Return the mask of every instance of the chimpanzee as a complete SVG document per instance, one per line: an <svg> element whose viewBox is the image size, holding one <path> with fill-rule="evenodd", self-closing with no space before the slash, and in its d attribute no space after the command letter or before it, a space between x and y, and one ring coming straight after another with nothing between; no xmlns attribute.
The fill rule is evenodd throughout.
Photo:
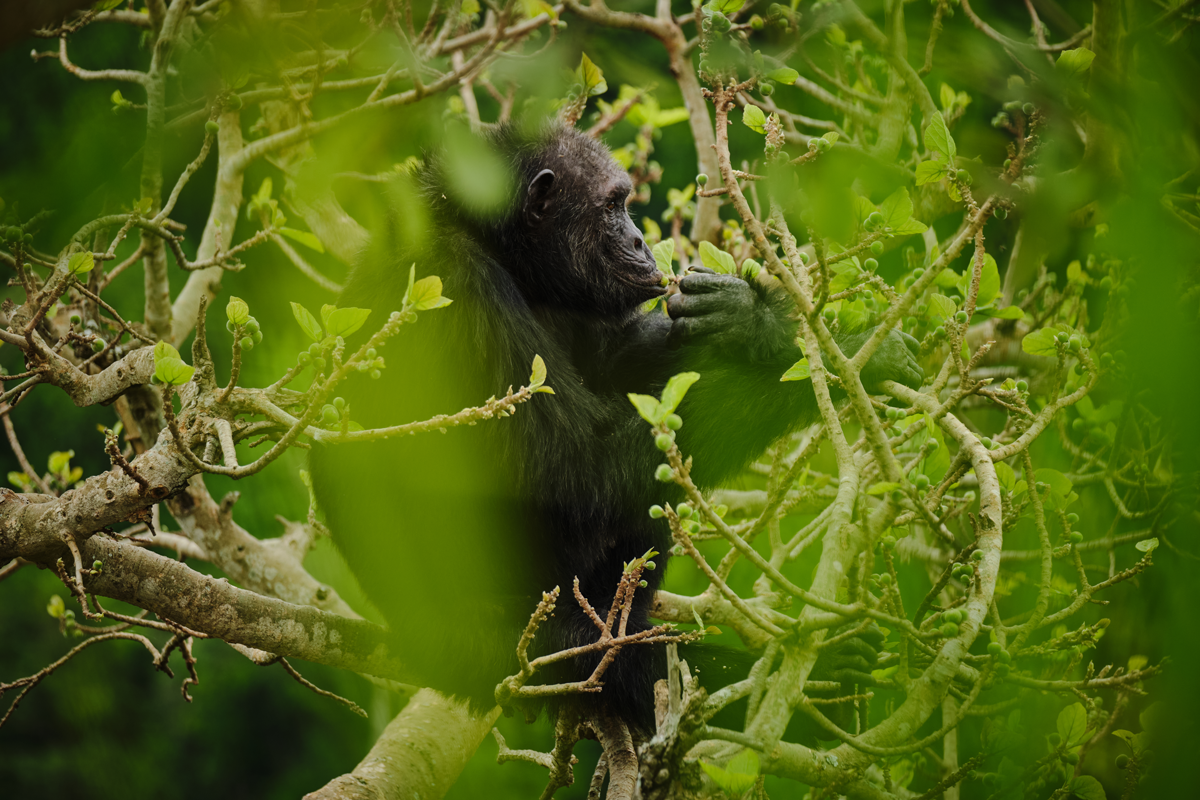
<svg viewBox="0 0 1200 800"><path fill-rule="evenodd" d="M316 492L335 541L364 590L386 619L417 682L491 706L495 684L516 670L516 643L542 592L559 585L563 591L556 613L537 634L536 649L546 653L595 641L598 632L570 596L575 577L594 608L608 609L625 563L655 548L661 566L671 543L668 523L648 516L651 504L682 500L677 487L654 480L663 456L626 393L659 394L669 377L690 369L701 375L678 410L684 423L676 439L683 453L694 458L693 479L710 488L740 470L779 436L816 418L811 382L780 382L781 375L800 358L790 300L778 289L722 273L692 272L666 304L670 315L642 308L666 292L652 254L625 209L631 181L602 144L572 129L554 125L535 129L502 126L477 143L503 158L515 186L503 208L486 210L448 182L446 156L433 154L414 177L416 189L400 199L390 233L352 274L339 305L372 308L377 323L401 307L412 263L420 275L439 275L452 306L423 313L390 344L383 379L351 382L345 389L351 418L367 427L394 425L458 411L526 382L535 354L543 357L554 394L538 394L507 417L435 433L315 449L311 461ZM666 674L663 648L633 645L618 654L595 701L648 730L653 718L653 682ZM863 376L870 383L890 378L917 387L922 379L912 338L894 331L869 362ZM648 628L648 607L663 575L662 568L644 573L649 586L637 592L629 632ZM596 664L596 656L551 679L582 680ZM864 337L842 338L842 348L856 352Z"/></svg>

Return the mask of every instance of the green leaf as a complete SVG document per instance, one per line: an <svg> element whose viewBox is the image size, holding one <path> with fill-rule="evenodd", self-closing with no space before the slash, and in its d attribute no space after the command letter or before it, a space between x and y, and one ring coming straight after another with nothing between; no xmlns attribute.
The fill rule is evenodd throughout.
<svg viewBox="0 0 1200 800"><path fill-rule="evenodd" d="M155 360L155 375L160 382L171 385L182 385L190 381L195 372L195 368L188 365L178 358L168 357Z"/></svg>
<svg viewBox="0 0 1200 800"><path fill-rule="evenodd" d="M745 0L712 0L705 6L705 10L710 13L713 11L719 11L727 15L735 13L743 7Z"/></svg>
<svg viewBox="0 0 1200 800"><path fill-rule="evenodd" d="M911 219L914 208L912 201L905 187L900 187L884 200L879 209L885 219L885 225L892 227L898 227Z"/></svg>
<svg viewBox="0 0 1200 800"><path fill-rule="evenodd" d="M308 310L298 303L291 301L291 305L295 319L307 336L314 342L320 342L324 337L323 329L314 316Z"/></svg>
<svg viewBox="0 0 1200 800"><path fill-rule="evenodd" d="M153 354L156 362L161 358L172 358L181 359L181 355L177 349L169 343L165 341L159 341L154 348Z"/></svg>
<svg viewBox="0 0 1200 800"><path fill-rule="evenodd" d="M931 316L939 317L943 320L947 320L954 316L957 310L957 305L953 299L939 293L932 293L928 304Z"/></svg>
<svg viewBox="0 0 1200 800"><path fill-rule="evenodd" d="M60 619L64 617L65 613L65 605L61 596L57 595L52 595L47 604L47 612L52 618Z"/></svg>
<svg viewBox="0 0 1200 800"><path fill-rule="evenodd" d="M1085 48L1062 51L1055 64L1055 70L1068 78L1077 76L1088 70L1096 54Z"/></svg>
<svg viewBox="0 0 1200 800"><path fill-rule="evenodd" d="M675 247L674 239L666 239L653 246L652 251L658 268L664 275L673 275L673 262Z"/></svg>
<svg viewBox="0 0 1200 800"><path fill-rule="evenodd" d="M1085 735L1087 728L1087 717L1086 710L1082 704L1077 702L1063 709L1057 717L1056 728L1064 744L1069 747L1077 743Z"/></svg>
<svg viewBox="0 0 1200 800"><path fill-rule="evenodd" d="M462 14L471 15L479 13L480 7L478 0L464 0L460 9Z"/></svg>
<svg viewBox="0 0 1200 800"><path fill-rule="evenodd" d="M732 255L719 249L708 241L702 241L699 247L702 265L717 272L727 274L737 274L736 264Z"/></svg>
<svg viewBox="0 0 1200 800"><path fill-rule="evenodd" d="M300 243L320 253L324 253L325 249L322 243L316 235L310 232L284 227L278 229L279 233Z"/></svg>
<svg viewBox="0 0 1200 800"><path fill-rule="evenodd" d="M836 132L829 132L822 135L821 138L827 141L831 144L836 144L840 137L840 135Z"/></svg>
<svg viewBox="0 0 1200 800"><path fill-rule="evenodd" d="M32 481L25 473L16 471L11 471L7 473L7 480L13 485L24 491L29 491L32 487Z"/></svg>
<svg viewBox="0 0 1200 800"><path fill-rule="evenodd" d="M788 85L793 85L799 77L799 71L789 68L781 68L772 71L766 75L768 78L781 84Z"/></svg>
<svg viewBox="0 0 1200 800"><path fill-rule="evenodd" d="M320 310L320 317L322 326L327 326L329 317L333 312L337 310L337 306L333 304L323 304Z"/></svg>
<svg viewBox="0 0 1200 800"><path fill-rule="evenodd" d="M887 494L900 488L900 484L895 482L882 482L873 484L867 491L867 495L876 496Z"/></svg>
<svg viewBox="0 0 1200 800"><path fill-rule="evenodd" d="M1068 265L1066 274L1069 282L1075 283L1088 284L1091 282L1089 277L1085 273L1079 260L1074 260Z"/></svg>
<svg viewBox="0 0 1200 800"><path fill-rule="evenodd" d="M1022 350L1033 355L1045 356L1053 358L1057 356L1056 336L1059 332L1072 330L1067 326L1060 324L1050 328L1043 328L1026 335L1022 341Z"/></svg>
<svg viewBox="0 0 1200 800"><path fill-rule="evenodd" d="M701 761L699 762L702 768L717 785L731 797L740 798L752 788L757 780L758 770L758 757L753 751L748 749L731 761L726 769ZM744 753L749 753L752 758L748 757L743 759ZM753 772L747 771L753 766Z"/></svg>
<svg viewBox="0 0 1200 800"><path fill-rule="evenodd" d="M857 283L862 273L860 266L856 263L857 259L852 260L848 259L835 263L831 268L834 274L830 281L829 292L835 294L845 290Z"/></svg>
<svg viewBox="0 0 1200 800"><path fill-rule="evenodd" d="M657 398L647 395L630 393L627 396L638 412L640 416L652 425L657 425L662 422L668 412L662 411L660 404Z"/></svg>
<svg viewBox="0 0 1200 800"><path fill-rule="evenodd" d="M522 8L526 17L532 19L543 13L547 14L552 19L557 19L558 15L553 6L543 0L521 0Z"/></svg>
<svg viewBox="0 0 1200 800"><path fill-rule="evenodd" d="M68 261L68 272L72 275L77 277L91 271L94 267L94 254L90 251L83 251L73 254Z"/></svg>
<svg viewBox="0 0 1200 800"><path fill-rule="evenodd" d="M783 375L780 380L781 382L799 380L805 380L810 378L810 373L809 364L806 358L802 358L788 369Z"/></svg>
<svg viewBox="0 0 1200 800"><path fill-rule="evenodd" d="M1155 537L1150 538L1139 541L1135 544L1135 548L1140 551L1147 553L1151 552L1159 546L1159 540Z"/></svg>
<svg viewBox="0 0 1200 800"><path fill-rule="evenodd" d="M1009 492L1013 492L1017 482L1015 473L1011 466L1005 462L1001 461L994 464L998 480L1002 488Z"/></svg>
<svg viewBox="0 0 1200 800"><path fill-rule="evenodd" d="M756 106L752 105L748 105L744 107L742 117L744 125L754 131L760 134L765 134L765 124L766 120L764 112Z"/></svg>
<svg viewBox="0 0 1200 800"><path fill-rule="evenodd" d="M1101 783L1094 777L1089 775L1081 775L1072 780L1070 786L1070 790L1073 795L1081 800L1108 800Z"/></svg>
<svg viewBox="0 0 1200 800"><path fill-rule="evenodd" d="M539 355L535 354L532 364L532 369L528 385L530 389L536 389L542 386L545 382L547 375L547 369L543 358Z"/></svg>
<svg viewBox="0 0 1200 800"><path fill-rule="evenodd" d="M371 312L370 309L366 309L350 307L337 309L330 313L326 321L326 333L333 338L339 336L346 337L360 329L365 323Z"/></svg>
<svg viewBox="0 0 1200 800"><path fill-rule="evenodd" d="M695 372L685 372L674 375L670 378L663 390L661 404L663 417L675 411L691 386L700 378L700 374Z"/></svg>
<svg viewBox="0 0 1200 800"><path fill-rule="evenodd" d="M754 259L748 258L742 262L740 269L743 279L748 281L754 279L763 269L762 265Z"/></svg>
<svg viewBox="0 0 1200 800"><path fill-rule="evenodd" d="M581 61L576 73L579 82L583 85L584 95L590 97L605 93L608 88L602 72L588 57L585 52L581 56Z"/></svg>
<svg viewBox="0 0 1200 800"><path fill-rule="evenodd" d="M997 308L991 305L976 308L976 315L985 317L1010 320L1020 320L1024 318L1024 312L1017 306L1009 306L1002 308Z"/></svg>
<svg viewBox="0 0 1200 800"><path fill-rule="evenodd" d="M988 305L999 294L1001 286L997 265L991 254L984 253L979 287L975 305L980 306ZM959 278L958 288L963 297L967 297L973 276L975 262L973 257L967 268Z"/></svg>
<svg viewBox="0 0 1200 800"><path fill-rule="evenodd" d="M916 185L920 186L939 181L946 177L947 173L947 169L945 165L938 161L930 160L919 163L916 170Z"/></svg>
<svg viewBox="0 0 1200 800"><path fill-rule="evenodd" d="M949 111L954 104L956 99L956 93L949 85L942 83L939 90L939 98L943 111Z"/></svg>
<svg viewBox="0 0 1200 800"><path fill-rule="evenodd" d="M442 282L438 276L428 276L418 281L412 286L408 299L414 310L419 311L437 309L448 305L453 301L442 296Z"/></svg>
<svg viewBox="0 0 1200 800"><path fill-rule="evenodd" d="M924 142L927 149L941 155L948 166L953 166L956 153L956 145L946 126L944 118L940 112L936 112L924 132Z"/></svg>
<svg viewBox="0 0 1200 800"><path fill-rule="evenodd" d="M55 475L65 475L69 473L70 464L70 460L76 453L72 450L66 451L56 451L51 453L48 459L48 471Z"/></svg>
<svg viewBox="0 0 1200 800"><path fill-rule="evenodd" d="M226 312L228 320L235 325L245 325L250 319L248 304L243 300L235 296L231 296L227 304Z"/></svg>

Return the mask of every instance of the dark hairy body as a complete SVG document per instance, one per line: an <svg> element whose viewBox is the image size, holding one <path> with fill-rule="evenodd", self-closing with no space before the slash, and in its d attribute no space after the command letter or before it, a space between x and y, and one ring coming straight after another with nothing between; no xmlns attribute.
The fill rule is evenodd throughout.
<svg viewBox="0 0 1200 800"><path fill-rule="evenodd" d="M491 135L490 145L510 163L516 187L510 205L488 216L472 210L446 189L436 157L423 169L415 196L425 223L396 230L353 274L339 305L373 308L375 320L400 307L412 262L420 275L439 274L453 306L424 314L390 346L384 378L347 391L352 417L367 427L391 425L459 410L525 382L535 355L543 356L555 395L536 395L510 418L436 434L321 449L312 454L313 483L336 543L367 594L387 619L417 682L489 705L497 682L516 671L515 644L542 592L559 585L565 594L537 637L537 651L550 652L595 641L597 630L569 596L574 578L595 608L609 607L625 563L655 548L660 569L643 574L649 585L636 593L629 631L646 629L652 596L662 579L670 537L667 522L648 517L649 505L682 499L677 487L655 481L654 470L664 459L626 393L658 394L670 376L689 369L701 375L678 410L684 421L676 442L694 461L693 480L710 488L740 470L778 437L816 418L816 404L810 382L780 383L780 375L800 357L789 300L778 290L732 276L699 272L687 275L668 302L669 314L642 311L643 303L664 293L652 254L625 210L629 179L602 145L573 130L552 128L530 133L508 127ZM625 647L605 675L603 691L589 698L644 728L652 721L652 684L665 673L662 647ZM864 379L921 382L911 343L897 333L889 337L865 369ZM582 680L599 657L578 662L549 680ZM865 336L838 342L852 353Z"/></svg>

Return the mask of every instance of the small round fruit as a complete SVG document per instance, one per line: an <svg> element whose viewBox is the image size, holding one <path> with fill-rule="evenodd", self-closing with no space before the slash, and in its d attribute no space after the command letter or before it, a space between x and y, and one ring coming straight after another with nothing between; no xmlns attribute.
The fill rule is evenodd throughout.
<svg viewBox="0 0 1200 800"><path fill-rule="evenodd" d="M749 23L751 29L758 31L763 29L764 25L764 19L759 15L755 14L750 18Z"/></svg>
<svg viewBox="0 0 1200 800"><path fill-rule="evenodd" d="M326 358L319 356L313 359L313 363L315 367L318 372L323 371L327 365Z"/></svg>
<svg viewBox="0 0 1200 800"><path fill-rule="evenodd" d="M79 326L82 322L82 318L80 314L76 313L72 313L70 316L70 323L75 326Z"/></svg>
<svg viewBox="0 0 1200 800"><path fill-rule="evenodd" d="M701 60L699 63L699 71L702 73L711 75L712 73L711 64L706 60Z"/></svg>
<svg viewBox="0 0 1200 800"><path fill-rule="evenodd" d="M1087 427L1087 423L1083 418L1078 418L1072 421L1071 426L1072 430L1079 432L1084 431Z"/></svg>
<svg viewBox="0 0 1200 800"><path fill-rule="evenodd" d="M1067 763L1073 765L1078 763L1079 759L1078 754L1072 752L1068 752L1063 754L1062 759Z"/></svg>
<svg viewBox="0 0 1200 800"><path fill-rule="evenodd" d="M946 335L944 327L939 325L934 331L934 335L938 338L942 338Z"/></svg>
<svg viewBox="0 0 1200 800"><path fill-rule="evenodd" d="M91 347L94 353L101 353L107 346L106 340L98 337L92 340Z"/></svg>
<svg viewBox="0 0 1200 800"><path fill-rule="evenodd" d="M872 253L877 256L882 254L884 250L884 245L882 241L877 240L871 243L870 248L869 248Z"/></svg>
<svg viewBox="0 0 1200 800"><path fill-rule="evenodd" d="M1018 391L1023 392L1027 392L1029 388L1028 382L1023 379L1016 382L1016 387Z"/></svg>
<svg viewBox="0 0 1200 800"><path fill-rule="evenodd" d="M1128 755L1124 754L1119 754L1114 761L1117 768L1123 770L1127 769L1130 761Z"/></svg>
<svg viewBox="0 0 1200 800"><path fill-rule="evenodd" d="M374 380L379 380L382 376L382 371L378 369L375 369L370 371L370 378Z"/></svg>
<svg viewBox="0 0 1200 800"><path fill-rule="evenodd" d="M1072 544L1079 544L1083 542L1084 536L1081 532L1076 531L1072 531L1069 535L1069 539Z"/></svg>
<svg viewBox="0 0 1200 800"><path fill-rule="evenodd" d="M941 627L941 633L946 637L953 637L958 635L959 631L959 627L956 623L946 622Z"/></svg>
<svg viewBox="0 0 1200 800"><path fill-rule="evenodd" d="M873 211L868 217L866 221L871 227L877 227L883 224L885 220L884 215L878 211Z"/></svg>
<svg viewBox="0 0 1200 800"><path fill-rule="evenodd" d="M765 82L760 85L760 92L763 97L770 97L774 92L774 85L768 82Z"/></svg>
<svg viewBox="0 0 1200 800"><path fill-rule="evenodd" d="M878 583L882 586L890 586L893 582L893 576L889 573L881 573L878 578Z"/></svg>
<svg viewBox="0 0 1200 800"><path fill-rule="evenodd" d="M667 464L661 464L656 468L655 475L656 480L666 483L672 481L674 476L672 468Z"/></svg>
<svg viewBox="0 0 1200 800"><path fill-rule="evenodd" d="M676 510L678 515L682 519L686 519L691 517L693 513L691 506L685 502L679 504Z"/></svg>
<svg viewBox="0 0 1200 800"><path fill-rule="evenodd" d="M301 365L307 365L312 361L312 356L306 351L302 351L298 356L298 363Z"/></svg>
<svg viewBox="0 0 1200 800"><path fill-rule="evenodd" d="M656 563L653 561L647 561L644 566L646 570L650 571L654 571L656 568Z"/></svg>
<svg viewBox="0 0 1200 800"><path fill-rule="evenodd" d="M345 408L346 402L344 398L339 396L333 399L332 404L339 412Z"/></svg>
<svg viewBox="0 0 1200 800"><path fill-rule="evenodd" d="M998 661L1003 664L1010 664L1012 659L1011 654L1006 650L1002 649L997 655Z"/></svg>
<svg viewBox="0 0 1200 800"><path fill-rule="evenodd" d="M707 174L704 173L700 173L696 176L695 181L698 186L702 187L706 185L709 179Z"/></svg>
<svg viewBox="0 0 1200 800"><path fill-rule="evenodd" d="M1002 220L1006 219L1008 215L1008 210L1006 206L1001 206L995 209L995 214L996 218Z"/></svg>
<svg viewBox="0 0 1200 800"><path fill-rule="evenodd" d="M338 410L332 405L328 404L323 407L321 419L327 424L331 424L337 421L339 417Z"/></svg>
<svg viewBox="0 0 1200 800"><path fill-rule="evenodd" d="M1106 292L1110 291L1112 287L1112 280L1110 276L1106 276L1100 280L1098 284L1100 289Z"/></svg>
<svg viewBox="0 0 1200 800"><path fill-rule="evenodd" d="M980 440L982 445L989 450L994 449L994 441L988 437L984 437Z"/></svg>
<svg viewBox="0 0 1200 800"><path fill-rule="evenodd" d="M660 505L655 504L650 507L649 512L649 516L653 519L661 519L665 514L664 508Z"/></svg>
<svg viewBox="0 0 1200 800"><path fill-rule="evenodd" d="M638 584L640 588L647 588L648 584L649 583L645 580L641 580Z"/></svg>
<svg viewBox="0 0 1200 800"><path fill-rule="evenodd" d="M962 613L957 609L951 609L944 612L942 616L944 622L947 622L955 624L959 624L962 620Z"/></svg>
<svg viewBox="0 0 1200 800"><path fill-rule="evenodd" d="M1022 109L1023 113L1027 116L1033 115L1035 111L1035 107L1034 104L1026 102L1028 103L1023 104Z"/></svg>
<svg viewBox="0 0 1200 800"><path fill-rule="evenodd" d="M242 108L243 104L242 98L236 94L232 94L227 99L227 105L230 109L237 110Z"/></svg>
<svg viewBox="0 0 1200 800"><path fill-rule="evenodd" d="M929 477L923 474L918 474L911 480L914 486L919 489L925 489L930 485L930 481Z"/></svg>
<svg viewBox="0 0 1200 800"><path fill-rule="evenodd" d="M863 266L866 271L873 272L877 269L879 264L876 258L868 258L863 261Z"/></svg>
<svg viewBox="0 0 1200 800"><path fill-rule="evenodd" d="M973 561L982 561L984 554L982 550L976 550L971 553L970 558Z"/></svg>
<svg viewBox="0 0 1200 800"><path fill-rule="evenodd" d="M1068 348L1073 352L1079 352L1082 348L1082 338L1076 334L1070 336L1068 340Z"/></svg>
<svg viewBox="0 0 1200 800"><path fill-rule="evenodd" d="M993 655L997 655L1004 650L1002 646L999 642L992 642L988 643L987 649L989 654Z"/></svg>
<svg viewBox="0 0 1200 800"><path fill-rule="evenodd" d="M218 133L219 129L219 123L215 120L208 120L205 124L205 130L207 134L214 134Z"/></svg>
<svg viewBox="0 0 1200 800"><path fill-rule="evenodd" d="M255 345L261 343L264 334L260 331L255 331L251 337Z"/></svg>
<svg viewBox="0 0 1200 800"><path fill-rule="evenodd" d="M249 350L253 348L254 342L252 338L247 336L248 337L243 337L240 341L241 348L245 350Z"/></svg>
<svg viewBox="0 0 1200 800"><path fill-rule="evenodd" d="M832 147L832 143L828 140L823 138L817 139L817 146L818 152L828 152Z"/></svg>
<svg viewBox="0 0 1200 800"><path fill-rule="evenodd" d="M998 678L1005 678L1011 673L1011 666L1008 664L1000 663L995 666L995 673Z"/></svg>
<svg viewBox="0 0 1200 800"><path fill-rule="evenodd" d="M667 416L665 420L666 425L669 430L676 431L682 427L683 421L681 417L677 414L672 413Z"/></svg>
<svg viewBox="0 0 1200 800"><path fill-rule="evenodd" d="M1069 524L1073 525L1079 522L1080 518L1077 513L1072 512L1066 515L1066 519Z"/></svg>
<svg viewBox="0 0 1200 800"><path fill-rule="evenodd" d="M1062 742L1061 734L1056 733L1050 733L1047 738L1048 742L1052 747L1056 748L1060 746Z"/></svg>
<svg viewBox="0 0 1200 800"><path fill-rule="evenodd" d="M670 449L673 442L673 440L671 436L667 434L659 434L655 439L655 445L659 450L664 452Z"/></svg>

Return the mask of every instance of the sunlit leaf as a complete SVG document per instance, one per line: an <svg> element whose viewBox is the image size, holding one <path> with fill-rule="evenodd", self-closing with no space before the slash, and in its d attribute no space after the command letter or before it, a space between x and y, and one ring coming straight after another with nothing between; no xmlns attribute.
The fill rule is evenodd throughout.
<svg viewBox="0 0 1200 800"><path fill-rule="evenodd" d="M1085 48L1078 48L1070 50L1066 50L1061 53L1055 64L1055 70L1066 77L1073 77L1079 75L1088 70L1095 57L1095 53Z"/></svg>
<svg viewBox="0 0 1200 800"><path fill-rule="evenodd" d="M653 425L659 424L665 417L668 412L662 411L661 406L658 399L648 395L630 393L627 395L641 417Z"/></svg>
<svg viewBox="0 0 1200 800"><path fill-rule="evenodd" d="M916 185L923 185L936 182L942 180L947 174L947 170L946 165L938 161L929 160L921 162L917 165L916 174Z"/></svg>
<svg viewBox="0 0 1200 800"><path fill-rule="evenodd" d="M605 93L608 87L600 68L593 63L584 52L581 56L581 61L576 73L577 78L582 85L586 96L595 96Z"/></svg>
<svg viewBox="0 0 1200 800"><path fill-rule="evenodd" d="M73 254L68 261L68 272L77 277L91 271L94 267L94 254L90 251L84 251Z"/></svg>
<svg viewBox="0 0 1200 800"><path fill-rule="evenodd" d="M664 416L675 411L691 386L701 377L697 372L685 372L674 375L670 378L663 390L661 404Z"/></svg>
<svg viewBox="0 0 1200 800"><path fill-rule="evenodd" d="M764 112L756 106L752 105L747 105L743 110L743 125L760 134L765 134L765 128L766 118Z"/></svg>
<svg viewBox="0 0 1200 800"><path fill-rule="evenodd" d="M532 369L528 384L529 388L534 389L541 387L545 382L547 375L547 369L543 358L539 355L535 355L532 364Z"/></svg>
<svg viewBox="0 0 1200 800"><path fill-rule="evenodd" d="M736 274L736 264L732 255L719 249L708 241L701 241L699 248L702 265L717 272L727 274Z"/></svg>
<svg viewBox="0 0 1200 800"><path fill-rule="evenodd" d="M924 132L924 143L928 150L941 154L948 165L953 165L956 154L956 145L946 126L944 118L940 112L935 112Z"/></svg>
<svg viewBox="0 0 1200 800"><path fill-rule="evenodd" d="M308 310L298 303L291 301L291 306L295 318L307 336L314 342L319 342L325 337L321 326L313 315Z"/></svg>
<svg viewBox="0 0 1200 800"><path fill-rule="evenodd" d="M793 69L784 67L774 70L768 73L767 77L772 80L785 85L791 85L795 83L799 77L799 72Z"/></svg>
<svg viewBox="0 0 1200 800"><path fill-rule="evenodd" d="M1063 709L1057 717L1056 728L1065 745L1070 746L1077 743L1084 735L1087 729L1087 717L1086 710L1082 704L1077 702Z"/></svg>
<svg viewBox="0 0 1200 800"><path fill-rule="evenodd" d="M452 301L442 296L442 282L438 276L428 276L416 282L411 289L408 299L414 310L421 311L436 309L449 305Z"/></svg>
<svg viewBox="0 0 1200 800"><path fill-rule="evenodd" d="M245 325L249 320L250 315L248 305L244 300L235 296L231 296L227 304L226 312L228 320L235 325Z"/></svg>
<svg viewBox="0 0 1200 800"><path fill-rule="evenodd" d="M652 250L658 269L664 274L669 275L673 274L673 268L672 264L675 250L675 244L673 239L665 239L653 247Z"/></svg>
<svg viewBox="0 0 1200 800"><path fill-rule="evenodd" d="M346 337L360 329L365 323L371 312L370 309L352 308L340 308L330 313L326 321L326 331L329 336L335 337L339 336Z"/></svg>
<svg viewBox="0 0 1200 800"><path fill-rule="evenodd" d="M805 380L810 378L810 373L809 364L806 358L802 358L790 367L783 375L780 380L785 381Z"/></svg>
<svg viewBox="0 0 1200 800"><path fill-rule="evenodd" d="M296 241L320 253L326 252L324 246L318 237L313 233L285 227L279 227L278 232L283 235Z"/></svg>

